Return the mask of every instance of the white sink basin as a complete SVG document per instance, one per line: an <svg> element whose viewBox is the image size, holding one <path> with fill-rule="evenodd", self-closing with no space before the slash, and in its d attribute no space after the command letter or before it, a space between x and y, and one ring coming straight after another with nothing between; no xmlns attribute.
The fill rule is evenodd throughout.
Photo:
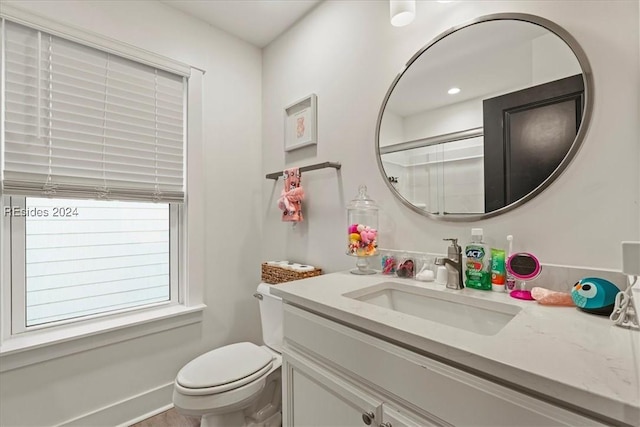
<svg viewBox="0 0 640 427"><path fill-rule="evenodd" d="M344 294L343 296L388 309L471 332L488 336L497 334L520 311L520 307L503 303L475 298L450 292L439 291L393 282L386 282Z"/></svg>

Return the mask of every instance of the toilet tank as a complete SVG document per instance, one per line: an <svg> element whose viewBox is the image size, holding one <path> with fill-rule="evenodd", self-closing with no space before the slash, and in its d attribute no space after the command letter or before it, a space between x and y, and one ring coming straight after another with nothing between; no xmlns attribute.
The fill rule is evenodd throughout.
<svg viewBox="0 0 640 427"><path fill-rule="evenodd" d="M282 353L283 337L283 308L281 298L271 295L270 290L270 285L264 283L260 283L257 289L257 293L259 300L259 304L261 319L263 340L265 345L278 353Z"/></svg>

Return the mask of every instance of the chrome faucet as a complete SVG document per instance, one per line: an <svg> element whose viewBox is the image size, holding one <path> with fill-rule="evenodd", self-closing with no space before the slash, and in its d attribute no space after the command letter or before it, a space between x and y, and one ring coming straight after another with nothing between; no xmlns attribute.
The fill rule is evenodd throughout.
<svg viewBox="0 0 640 427"><path fill-rule="evenodd" d="M462 255L461 248L457 243L457 239L451 238L442 240L446 241L450 241L452 242L448 249L448 255L446 258L440 257L436 258L435 263L436 265L440 266L444 265L448 270L448 274L446 287L452 289L464 289L462 274Z"/></svg>

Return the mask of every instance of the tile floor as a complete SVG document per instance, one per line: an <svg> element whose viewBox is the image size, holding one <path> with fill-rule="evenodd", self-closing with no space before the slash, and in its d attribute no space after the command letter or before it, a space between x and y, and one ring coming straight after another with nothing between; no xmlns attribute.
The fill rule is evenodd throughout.
<svg viewBox="0 0 640 427"><path fill-rule="evenodd" d="M129 427L200 427L200 418L189 417L178 414L174 408L169 410L147 419L132 425Z"/></svg>

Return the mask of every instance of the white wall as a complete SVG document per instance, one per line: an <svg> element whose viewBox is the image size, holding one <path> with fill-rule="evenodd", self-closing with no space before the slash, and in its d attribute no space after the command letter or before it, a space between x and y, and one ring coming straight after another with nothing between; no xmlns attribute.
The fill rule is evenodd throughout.
<svg viewBox="0 0 640 427"><path fill-rule="evenodd" d="M403 118L403 135L405 135L405 141L437 136L449 133L467 130L483 126L483 114L482 105L483 99L491 97L490 95L482 98L477 98L444 106L410 115Z"/></svg>
<svg viewBox="0 0 640 427"><path fill-rule="evenodd" d="M445 249L444 237L460 237L463 243L469 240L471 227L483 227L490 244L503 245L507 234L515 235L515 249L535 252L543 262L620 269L620 241L640 239L639 189L640 185L638 130L639 107L637 94L640 89L638 25L638 1L602 1L578 2L573 1L461 2L418 2L416 20L406 27L396 28L389 24L388 3L380 1L326 1L263 51L263 172L277 171L286 166L302 165L329 160L343 162L339 175L332 170L316 171L302 175L308 198L305 203L306 222L294 230L279 221L274 199L283 184L263 184L265 210L263 256L268 259L290 258L316 264L330 272L352 267L354 260L345 255L346 231L345 202L355 196L359 182L367 183L370 195L381 204L380 246L442 253ZM376 121L384 95L397 73L414 53L442 31L482 15L501 12L521 12L539 15L562 26L576 38L586 52L593 70L595 89L594 115L582 148L566 172L549 188L524 206L496 218L474 223L444 223L425 218L404 207L389 191L376 165L374 145ZM282 150L282 108L290 102L312 92L318 95L318 147L300 149L285 156Z"/></svg>
<svg viewBox="0 0 640 427"><path fill-rule="evenodd" d="M552 34L546 34L537 38L532 41L532 84L541 84L581 73L580 66L568 45L562 42L560 38Z"/></svg>
<svg viewBox="0 0 640 427"><path fill-rule="evenodd" d="M6 372L0 375L0 425L6 426L58 424L171 383L180 367L197 355L217 346L239 340L261 341L257 302L251 296L259 280L259 237L261 230L260 193L263 180L260 173L261 151L261 50L156 1L20 2L17 6L62 22L89 30L207 70L203 80L204 145L206 202L205 254L206 266L205 302L208 306L202 323L160 333ZM131 414L142 415L140 406L119 413L120 419L109 419L103 423L111 426L130 420ZM170 397L163 388L159 398L150 402L151 409L170 403Z"/></svg>
<svg viewBox="0 0 640 427"><path fill-rule="evenodd" d="M380 146L384 146L403 142L408 140L404 135L404 131L403 118L391 111L387 111L383 116L380 128Z"/></svg>

